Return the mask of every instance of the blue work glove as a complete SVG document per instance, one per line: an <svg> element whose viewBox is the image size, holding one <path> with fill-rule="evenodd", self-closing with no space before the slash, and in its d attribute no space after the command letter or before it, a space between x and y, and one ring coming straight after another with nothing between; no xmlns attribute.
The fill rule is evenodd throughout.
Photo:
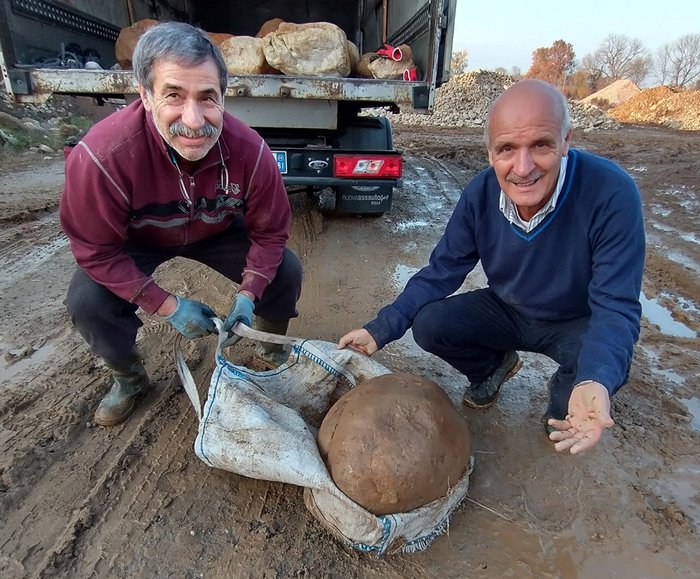
<svg viewBox="0 0 700 579"><path fill-rule="evenodd" d="M176 296L177 304L175 311L169 315L163 318L171 323L182 335L189 339L192 339L205 336L216 331L216 327L211 319L217 315L208 305Z"/></svg>
<svg viewBox="0 0 700 579"><path fill-rule="evenodd" d="M246 325L251 327L253 317L254 303L251 299L244 295L239 293L236 296L230 312L224 322L224 330L228 332L236 322L241 322Z"/></svg>

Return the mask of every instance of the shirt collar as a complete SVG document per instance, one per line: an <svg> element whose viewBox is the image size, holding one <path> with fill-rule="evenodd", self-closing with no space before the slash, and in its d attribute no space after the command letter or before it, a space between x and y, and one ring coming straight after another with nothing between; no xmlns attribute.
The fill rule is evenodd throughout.
<svg viewBox="0 0 700 579"><path fill-rule="evenodd" d="M558 178L554 192L545 205L528 221L523 220L518 213L516 206L503 190L500 191L499 208L506 218L513 224L528 233L540 224L545 217L554 210L560 193L563 187L566 171L568 159L568 155L561 157L560 168Z"/></svg>

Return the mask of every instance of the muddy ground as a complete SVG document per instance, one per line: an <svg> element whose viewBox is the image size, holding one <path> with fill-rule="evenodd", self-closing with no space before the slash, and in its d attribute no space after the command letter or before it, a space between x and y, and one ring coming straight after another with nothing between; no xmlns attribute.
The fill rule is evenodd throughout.
<svg viewBox="0 0 700 579"><path fill-rule="evenodd" d="M546 402L545 384L555 366L544 357L525 353L525 369L509 382L497 407L481 412L459 407L471 426L476 463L468 499L453 516L448 531L422 553L375 558L346 550L305 510L301 488L249 479L207 467L193 452L197 418L177 378L172 353L176 334L167 324L148 319L138 340L156 388L127 424L108 429L90 426L94 409L108 387L108 374L73 331L61 301L74 267L68 245L58 226L57 209L64 170L60 157L3 156L0 167L0 351L0 577L107 576L252 577L695 577L700 526L700 348L700 234L696 223L700 205L700 133L628 126L620 130L574 134L574 144L613 157L637 179L644 199L649 255L644 283L645 319L629 382L612 402L616 425L592 453L576 457L555 454L538 421ZM424 264L464 184L487 163L479 131L397 127L396 144L406 151L405 178L391 212L380 218L320 215L303 196L293 196L294 220L290 246L302 257L306 275L299 318L292 322L290 334L331 341L367 320L397 293L411 274ZM221 314L226 313L234 287L201 266L183 260L170 263L156 274L166 288L208 302ZM390 369L424 375L440 383L458 405L466 380L440 361L418 350L409 334L376 355ZM213 337L188 343L185 354L201 387L206 388L213 365ZM476 272L464 287L484 283Z"/></svg>

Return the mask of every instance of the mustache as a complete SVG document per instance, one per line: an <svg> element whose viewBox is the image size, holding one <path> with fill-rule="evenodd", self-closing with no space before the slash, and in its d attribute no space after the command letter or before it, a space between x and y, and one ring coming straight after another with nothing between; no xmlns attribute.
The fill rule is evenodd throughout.
<svg viewBox="0 0 700 579"><path fill-rule="evenodd" d="M172 136L183 136L188 138L213 137L218 137L220 133L220 130L211 124L207 123L199 129L192 129L180 121L176 121L169 126L169 134Z"/></svg>
<svg viewBox="0 0 700 579"><path fill-rule="evenodd" d="M544 176L544 172L538 169L536 169L526 176L522 177L515 175L511 173L506 177L506 181L517 185L532 182Z"/></svg>

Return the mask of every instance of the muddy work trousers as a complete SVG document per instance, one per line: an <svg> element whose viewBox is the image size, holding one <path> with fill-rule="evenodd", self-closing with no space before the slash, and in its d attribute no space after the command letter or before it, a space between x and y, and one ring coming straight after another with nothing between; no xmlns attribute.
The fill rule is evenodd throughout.
<svg viewBox="0 0 700 579"><path fill-rule="evenodd" d="M434 302L424 307L415 318L412 330L415 341L423 349L443 359L466 376L472 384L487 379L500 364L506 351L528 351L544 354L560 365L550 380L549 404L546 415L562 420L567 414L568 402L574 383L582 333L588 328L589 317L562 321L536 320L524 316L501 300L490 289L481 289Z"/></svg>
<svg viewBox="0 0 700 579"><path fill-rule="evenodd" d="M136 314L137 306L119 297L87 276L83 270L78 268L71 281L65 301L72 322L97 356L104 358L109 363L116 364L133 356L137 330L143 323ZM230 228L220 234L187 246L171 247L158 247L127 243L125 249L144 274L151 275L159 265L175 257L185 257L206 265L236 283L240 283L250 244L241 225L234 223ZM296 255L285 248L282 261L273 280L266 289L255 307L255 314L265 319L276 321L286 320L297 316L296 304L300 296L302 280L302 266Z"/></svg>

